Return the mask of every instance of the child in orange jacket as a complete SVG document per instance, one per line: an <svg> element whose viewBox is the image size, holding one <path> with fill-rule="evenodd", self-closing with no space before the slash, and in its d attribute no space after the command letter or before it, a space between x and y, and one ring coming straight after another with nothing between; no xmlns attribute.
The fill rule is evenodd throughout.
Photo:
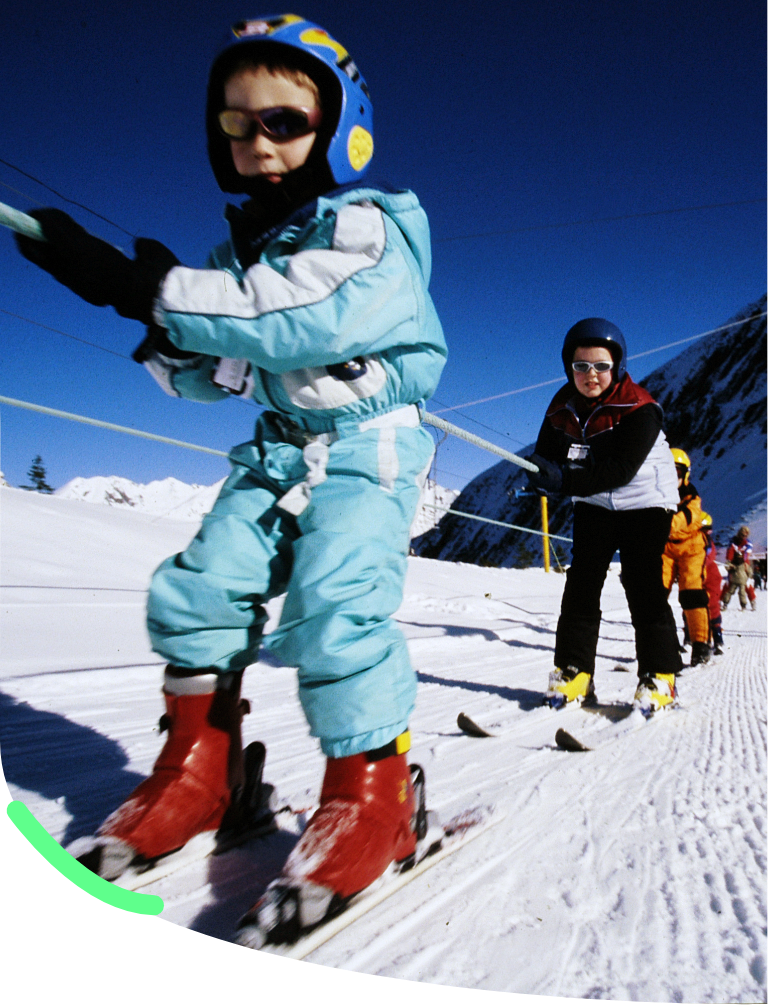
<svg viewBox="0 0 768 1005"><path fill-rule="evenodd" d="M709 600L706 589L706 547L702 532L702 513L701 500L695 487L690 482L691 463L687 454L679 448L671 448L677 471L680 500L677 511L673 517L670 536L663 555L663 580L665 588L669 591L676 580L678 584L679 598L692 646L691 666L706 663L710 657L709 635L710 631L708 606Z"/></svg>

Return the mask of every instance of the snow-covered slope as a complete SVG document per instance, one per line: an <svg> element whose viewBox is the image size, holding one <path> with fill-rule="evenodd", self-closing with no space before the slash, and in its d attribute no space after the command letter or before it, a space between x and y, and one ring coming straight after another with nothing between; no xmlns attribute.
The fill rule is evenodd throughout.
<svg viewBox="0 0 768 1005"><path fill-rule="evenodd" d="M543 996L662 1002L759 1002L766 997L766 865L765 593L758 593L758 613L724 612L725 655L711 666L683 672L680 707L601 752L569 755L554 747L556 727L592 730L601 720L577 708L557 713L542 706L563 580L539 569L505 570L411 558L400 620L419 679L411 756L425 768L429 804L446 820L465 806L494 804L502 822L312 954L311 963L414 981ZM56 839L67 842L90 831L149 772L164 739L159 734L161 663L151 652L141 626L145 586L158 559L184 545L191 526L134 512L1 488L3 665L0 674L0 740L3 770L13 798L23 801ZM190 930L201 975L209 969L205 935L225 940L278 866L257 842L146 888L164 898L163 920ZM295 671L264 661L246 671L244 689L253 709L244 721L244 741L262 739L268 747L266 777L293 806L316 800L324 764L297 703ZM634 691L633 632L615 568L607 580L596 679L598 698L614 716L627 710ZM34 935L53 937L72 923L41 896L46 910ZM493 739L473 740L456 729L456 714L464 710L497 735ZM135 917L163 945L170 925ZM259 964L254 957L254 985L262 995ZM274 984L268 997L286 998L285 988ZM282 960L287 978L302 965ZM270 604L270 628L280 609L280 600ZM387 999L412 989L387 986Z"/></svg>
<svg viewBox="0 0 768 1005"><path fill-rule="evenodd" d="M444 515L444 510L449 509L454 500L459 496L459 491L444 488L431 479L428 479L423 489L418 510L410 531L411 539L419 536L438 524Z"/></svg>
<svg viewBox="0 0 768 1005"><path fill-rule="evenodd" d="M730 320L744 323L702 339L641 381L664 408L664 426L670 445L684 449L692 460L692 480L701 494L705 510L713 516L717 543L725 544L739 523L749 523L756 552L766 549L766 318L754 318L766 310L765 296ZM541 540L524 533L451 516L413 543L416 555L510 568L542 563ZM517 497L515 492L527 488L525 472L505 461L488 468L467 485L453 506L457 510L524 527L542 529L538 498ZM571 504L567 499L550 500L550 531L570 537ZM569 553L567 544L553 542L564 559ZM519 451L524 457L534 450L532 445Z"/></svg>

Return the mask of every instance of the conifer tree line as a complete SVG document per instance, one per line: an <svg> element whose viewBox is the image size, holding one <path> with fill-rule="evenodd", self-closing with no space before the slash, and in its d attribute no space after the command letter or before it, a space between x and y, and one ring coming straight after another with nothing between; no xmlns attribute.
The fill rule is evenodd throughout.
<svg viewBox="0 0 768 1005"><path fill-rule="evenodd" d="M19 486L20 488L31 491L35 491L47 494L53 493L54 489L47 482L47 473L41 456L37 454L34 459L27 473L28 478L32 484Z"/></svg>

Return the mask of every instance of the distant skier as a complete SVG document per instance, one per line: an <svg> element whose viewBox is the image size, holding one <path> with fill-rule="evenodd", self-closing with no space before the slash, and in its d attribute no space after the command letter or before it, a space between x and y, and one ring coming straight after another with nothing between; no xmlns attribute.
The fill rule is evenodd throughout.
<svg viewBox="0 0 768 1005"><path fill-rule="evenodd" d="M722 618L720 604L720 600L722 585L722 578L717 561L717 551L713 536L713 523L711 515L703 511L702 516L702 534L704 538L706 555L705 587L707 592L710 635L710 642L713 654L718 656L723 654Z"/></svg>
<svg viewBox="0 0 768 1005"><path fill-rule="evenodd" d="M168 660L164 684L168 738L152 773L100 828L86 864L112 879L136 857L153 860L230 819L245 778L239 726L247 705L239 699L243 669L258 660L268 600L287 591L279 625L264 643L287 665L298 668L299 699L327 760L320 804L284 869L250 920L290 939L376 880L392 862L407 863L416 849L414 789L406 757L417 684L404 637L391 617L401 603L411 525L433 452L433 438L421 427L419 405L434 392L447 355L443 333L429 294L430 248L427 218L413 194L361 182L373 152L371 104L366 83L346 51L320 27L291 14L235 24L231 43L214 61L208 81L207 152L220 189L249 196L241 208L226 207L232 238L212 252L207 269L184 268L163 245L139 238L134 261L92 236L59 210L36 211L47 241L17 238L21 252L91 303L110 306L150 327L138 355L168 394L203 401L250 396L271 409L258 418L254 439L231 450L232 471L190 547L159 566L148 601L148 626L154 650Z"/></svg>
<svg viewBox="0 0 768 1005"><path fill-rule="evenodd" d="M616 550L620 552L622 581L635 630L639 680L634 703L648 714L673 702L676 696L676 674L682 666L675 624L662 579L662 555L678 500L674 465L662 427L662 410L648 392L633 382L626 370L627 351L624 336L614 324L598 317L579 321L566 334L561 355L569 383L557 393L548 408L531 460L541 469L528 476L532 484L542 492L570 494L574 502L572 563L567 573L556 637L554 671L550 675L546 699L555 708L571 701L595 701L594 672L601 617L600 598L607 571Z"/></svg>
<svg viewBox="0 0 768 1005"><path fill-rule="evenodd" d="M752 575L752 567L753 547L749 538L750 528L743 524L731 541L726 553L726 565L729 575L728 581L723 591L721 602L722 610L726 609L734 593L738 591L742 611L747 609L747 600L749 600L752 610L756 610L756 592L749 582Z"/></svg>
<svg viewBox="0 0 768 1005"><path fill-rule="evenodd" d="M691 667L705 663L710 659L708 598L706 587L706 543L702 534L702 509L700 496L694 485L690 482L691 462L686 452L678 448L671 448L677 474L679 501L663 556L663 576L665 588L669 591L674 583L678 583L679 599L691 644Z"/></svg>

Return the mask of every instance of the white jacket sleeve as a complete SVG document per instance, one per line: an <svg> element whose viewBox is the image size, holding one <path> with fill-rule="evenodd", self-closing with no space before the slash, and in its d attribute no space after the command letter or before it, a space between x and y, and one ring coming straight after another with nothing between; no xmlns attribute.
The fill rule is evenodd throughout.
<svg viewBox="0 0 768 1005"><path fill-rule="evenodd" d="M223 270L198 270L179 266L172 269L164 281L157 304L156 319L168 332L171 340L179 349L220 357L245 358L256 367L275 373L344 362L362 354L380 352L395 345L414 344L424 332L425 290L417 264L399 227L372 203L350 204L317 218L296 233L287 232L269 248L264 260L251 266L240 281L231 273Z"/></svg>

